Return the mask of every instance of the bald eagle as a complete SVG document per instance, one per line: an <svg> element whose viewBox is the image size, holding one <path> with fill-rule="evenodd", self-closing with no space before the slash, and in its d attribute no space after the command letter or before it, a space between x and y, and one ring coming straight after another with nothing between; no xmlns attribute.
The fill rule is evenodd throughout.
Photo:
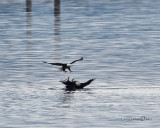
<svg viewBox="0 0 160 128"><path fill-rule="evenodd" d="M71 90L82 89L86 86L90 84L91 82L95 80L96 79L91 79L86 82L82 83L78 82L80 81L75 81L73 78L70 82L69 78L69 76L67 80L59 81L62 83L65 85L66 85L66 90Z"/></svg>
<svg viewBox="0 0 160 128"><path fill-rule="evenodd" d="M61 66L60 70L66 73L67 72L66 69L67 69L71 72L72 72L71 69L72 64L78 61L84 60L83 59L83 57L81 57L81 58L70 63L49 63L44 61L44 63L50 64L53 65Z"/></svg>

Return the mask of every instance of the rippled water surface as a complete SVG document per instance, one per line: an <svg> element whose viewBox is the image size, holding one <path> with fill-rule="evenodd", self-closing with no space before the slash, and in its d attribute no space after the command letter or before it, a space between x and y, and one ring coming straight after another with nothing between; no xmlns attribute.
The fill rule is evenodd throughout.
<svg viewBox="0 0 160 128"><path fill-rule="evenodd" d="M134 0L67 0L56 1L50 0L1 0L0 3L0 128L35 128L39 127L44 128L64 127L71 128L96 128L100 127L109 128L144 128L159 127L160 113L160 105L159 101L160 95L160 17L160 0L144 0L140 1ZM96 78L96 80L84 89L70 92L64 90L64 86L59 81L69 77L84 82L92 78ZM84 61L76 62L72 67L72 73L64 73L59 71L57 66L47 65L42 61L53 62L62 62L67 63L84 56Z"/></svg>

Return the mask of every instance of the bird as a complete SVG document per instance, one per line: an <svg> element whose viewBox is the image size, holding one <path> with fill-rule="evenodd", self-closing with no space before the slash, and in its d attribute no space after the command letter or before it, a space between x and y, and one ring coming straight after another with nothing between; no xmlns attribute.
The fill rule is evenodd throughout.
<svg viewBox="0 0 160 128"><path fill-rule="evenodd" d="M95 80L95 78L88 80L87 82L81 83L79 81L75 81L73 78L71 82L69 79L69 76L67 80L63 80L59 82L64 83L62 84L66 85L66 90L70 90L71 92L71 90L82 89L86 86L90 84L91 82Z"/></svg>
<svg viewBox="0 0 160 128"><path fill-rule="evenodd" d="M61 66L60 71L62 71L66 73L67 71L66 70L67 68L70 72L71 73L72 72L71 69L72 64L78 61L84 60L83 59L83 57L82 57L79 59L75 60L70 63L50 63L43 61L45 63L53 65Z"/></svg>

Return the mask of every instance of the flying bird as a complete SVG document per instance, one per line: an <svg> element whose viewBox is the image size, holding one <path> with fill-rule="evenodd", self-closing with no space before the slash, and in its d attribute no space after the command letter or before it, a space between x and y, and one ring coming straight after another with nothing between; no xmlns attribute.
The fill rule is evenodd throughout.
<svg viewBox="0 0 160 128"><path fill-rule="evenodd" d="M70 63L49 63L44 61L44 63L50 64L53 65L61 66L60 70L66 73L67 72L66 69L67 69L71 72L72 72L71 69L72 64L78 61L84 60L83 59L83 57L81 57L81 58Z"/></svg>
<svg viewBox="0 0 160 128"><path fill-rule="evenodd" d="M86 86L90 84L91 82L95 80L96 79L91 79L86 82L82 83L78 82L80 81L75 81L73 78L71 82L69 79L69 76L67 80L59 81L62 83L65 85L66 85L66 90L71 90L82 89Z"/></svg>

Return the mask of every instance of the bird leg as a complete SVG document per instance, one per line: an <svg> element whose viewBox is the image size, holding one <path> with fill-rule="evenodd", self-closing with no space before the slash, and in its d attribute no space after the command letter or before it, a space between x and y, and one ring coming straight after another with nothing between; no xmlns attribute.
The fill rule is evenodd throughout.
<svg viewBox="0 0 160 128"><path fill-rule="evenodd" d="M72 72L70 67L67 67L71 74L71 72Z"/></svg>

